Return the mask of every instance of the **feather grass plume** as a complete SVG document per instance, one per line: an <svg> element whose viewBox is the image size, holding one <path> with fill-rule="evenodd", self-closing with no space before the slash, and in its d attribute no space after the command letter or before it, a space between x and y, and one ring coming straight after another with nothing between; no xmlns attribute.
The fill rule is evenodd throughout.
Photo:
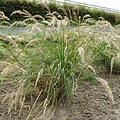
<svg viewBox="0 0 120 120"><path fill-rule="evenodd" d="M24 16L26 19L22 22L33 21L36 23L37 23L39 22L35 19L38 18L44 20L44 18L40 15L33 15L33 16L26 10L20 11L22 10L17 10L13 12L12 12L11 16L13 16L15 14L25 15Z"/></svg>
<svg viewBox="0 0 120 120"><path fill-rule="evenodd" d="M5 40L9 42L16 47L18 46L14 40L9 37L5 35L0 33L0 39Z"/></svg>
<svg viewBox="0 0 120 120"><path fill-rule="evenodd" d="M28 74L28 72L22 68L21 68L17 65L15 65L11 63L3 61L0 61L0 64L3 64L7 66L10 66L17 70L22 72L24 74ZM1 72L1 74L2 74L2 73Z"/></svg>
<svg viewBox="0 0 120 120"><path fill-rule="evenodd" d="M111 100L114 105L114 100L112 92L109 86L107 81L99 77L96 77L96 80L101 83L101 84L105 89L108 94L110 99L111 99Z"/></svg>
<svg viewBox="0 0 120 120"><path fill-rule="evenodd" d="M25 48L27 48L39 42L41 40L39 39L34 39L32 40L28 43L26 44Z"/></svg>
<svg viewBox="0 0 120 120"><path fill-rule="evenodd" d="M50 13L51 13L49 6L44 2L39 2L38 5L40 5L46 8L49 14Z"/></svg>
<svg viewBox="0 0 120 120"><path fill-rule="evenodd" d="M0 19L4 19L8 20L10 19L6 16L5 16L4 12L0 11Z"/></svg>

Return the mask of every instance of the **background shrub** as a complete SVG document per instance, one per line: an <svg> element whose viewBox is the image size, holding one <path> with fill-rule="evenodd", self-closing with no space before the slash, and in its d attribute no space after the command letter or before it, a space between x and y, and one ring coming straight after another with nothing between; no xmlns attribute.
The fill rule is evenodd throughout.
<svg viewBox="0 0 120 120"><path fill-rule="evenodd" d="M101 16L112 24L115 25L113 24L119 23L119 14L117 14L106 12L102 10L94 9L90 9L81 5L79 5L75 6L70 4L64 3L63 5L57 4L53 2L50 2L48 5L51 11L51 12L55 11L59 13L59 14L63 16L67 16L69 19L74 18L76 13L77 17L78 20L79 16L83 17L84 15L89 14L90 14L91 17L97 20ZM34 1L31 2L26 0L1 0L0 5L0 10L4 12L10 19L10 20L14 21L15 20L20 20L24 18L22 16L14 15L14 17L12 17L10 16L13 11L20 10L26 10L32 14L33 15L39 14L40 15L44 17L45 17L46 13L48 12L46 8L40 4L36 4L38 3ZM64 14L62 10L58 9L61 8L63 8L66 12L68 14Z"/></svg>

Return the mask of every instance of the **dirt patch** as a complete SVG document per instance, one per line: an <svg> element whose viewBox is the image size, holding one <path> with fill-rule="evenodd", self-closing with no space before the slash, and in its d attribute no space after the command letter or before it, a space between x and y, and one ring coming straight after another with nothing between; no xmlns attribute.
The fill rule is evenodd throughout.
<svg viewBox="0 0 120 120"><path fill-rule="evenodd" d="M114 75L110 77L108 74L101 75L101 77L107 81L108 81L109 85L110 86L114 96L115 104L113 105L109 98L107 93L101 85L100 83L94 83L86 81L82 81L79 85L77 91L77 92L74 96L74 100L67 105L65 105L62 103L60 103L58 107L57 107L53 118L51 119L54 120L120 120L120 76L118 75ZM27 115L28 115L28 109L23 110L22 114L21 112L21 117L19 117L18 110L14 111L13 110L10 116L7 112L8 111L7 104L7 103L3 105L2 104L1 102L5 95L15 90L16 88L16 87L15 83L9 82L5 82L5 83L0 85L0 120L25 120Z"/></svg>
<svg viewBox="0 0 120 120"><path fill-rule="evenodd" d="M61 120L120 120L120 80L119 76L115 76L109 77L109 75L103 76L102 74L102 78L103 78L108 81L109 84L112 90L114 96L115 102L114 106L110 100L109 101L108 95L104 89L99 83L93 84L89 82L82 82L79 86L77 90L77 93L75 97L74 95L74 101L70 106L64 107L62 106L58 107L56 114L55 112L55 117ZM58 119L53 119L56 120Z"/></svg>

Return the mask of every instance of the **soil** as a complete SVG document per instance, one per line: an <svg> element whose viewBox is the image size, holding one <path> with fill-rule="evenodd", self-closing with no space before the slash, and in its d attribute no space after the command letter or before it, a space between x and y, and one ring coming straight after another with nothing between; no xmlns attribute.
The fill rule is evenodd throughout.
<svg viewBox="0 0 120 120"><path fill-rule="evenodd" d="M108 82L113 94L115 102L114 106L109 98L107 93L103 87L99 82L94 83L89 81L84 81L80 82L76 93L74 96L74 100L70 102L70 103L66 105L61 102L58 106L55 111L54 116L51 120L120 120L120 76L118 75L112 75L110 78L109 74L106 73L106 74L99 75ZM8 82L8 80L2 84L0 84L0 120L25 120L27 115L28 115L28 109L24 109L22 112L20 118L19 115L18 110L13 110L9 115L8 112L7 103L3 104L2 103L3 98L9 93L15 90L16 88L16 83L13 83L10 79ZM32 102L27 104L29 104L29 105L33 104ZM43 119L45 120L49 119L47 118ZM42 119L38 119L36 120L40 120ZM32 120L34 119L29 119Z"/></svg>
<svg viewBox="0 0 120 120"><path fill-rule="evenodd" d="M77 90L77 94L74 98L74 102L69 106L65 107L58 107L57 111L55 114L55 118L54 120L60 119L61 117L61 120L120 120L120 76L114 75L110 77L108 74L103 75L103 73L101 77L108 81L110 87L111 87L114 97L115 102L114 106L110 100L109 101L108 95L105 90L101 85L100 83L94 83L96 84L89 82L82 82L79 86Z"/></svg>

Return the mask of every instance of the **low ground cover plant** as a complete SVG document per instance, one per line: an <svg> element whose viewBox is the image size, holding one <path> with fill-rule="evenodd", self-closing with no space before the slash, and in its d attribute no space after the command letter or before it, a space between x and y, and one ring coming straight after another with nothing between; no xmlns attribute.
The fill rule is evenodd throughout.
<svg viewBox="0 0 120 120"><path fill-rule="evenodd" d="M111 25L108 21L102 19L97 21L91 26L88 24L92 20L89 15L84 16L80 22L75 24L79 25L74 28L69 28L70 22L73 22L65 17L60 20L59 21L58 16L61 17L58 13L49 11L46 16L50 19L46 19L39 15L32 16L28 11L24 10L23 11L17 10L19 11L15 11L10 15L17 14L22 14L25 18L25 20L13 23L6 27L9 28L13 27L20 26L27 28L22 34L22 32L17 35L10 35L0 34L0 39L4 45L4 49L8 52L8 58L4 61L0 60L0 64L4 64L4 68L1 73L1 79L4 83L4 78L8 77L15 81L18 85L18 89L12 93L7 95L2 101L3 105L5 101L8 101L8 114L14 109L16 110L19 105L19 114L25 106L25 102L27 101L27 98L34 98L35 100L34 104L30 109L29 113L26 119L28 120L30 118L36 104L39 99L43 100L42 101L39 107L43 106L43 109L38 112L34 117L34 119L41 118L42 120L47 113L47 106L51 110L56 105L61 101L69 102L76 92L78 84L82 80L96 80L102 84L106 89L112 102L114 103L113 95L106 81L98 77L98 72L109 71L110 75L114 72L119 73L120 69L120 45L119 47L120 38L119 34ZM105 32L106 28L109 28L109 32ZM40 23L36 18L42 19ZM51 115L49 118L53 117ZM2 27L5 25L1 25Z"/></svg>

